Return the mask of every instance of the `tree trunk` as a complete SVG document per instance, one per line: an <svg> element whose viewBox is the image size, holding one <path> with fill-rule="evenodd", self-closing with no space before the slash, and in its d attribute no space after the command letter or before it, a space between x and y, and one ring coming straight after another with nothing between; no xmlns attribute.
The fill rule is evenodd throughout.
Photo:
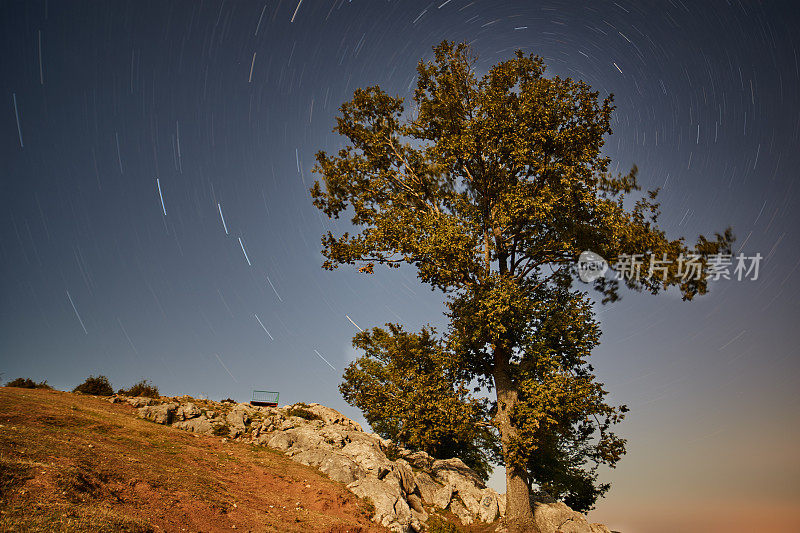
<svg viewBox="0 0 800 533"><path fill-rule="evenodd" d="M512 464L508 459L509 453L508 442L517 436L517 431L511 420L511 413L518 401L518 393L510 377L508 369L508 358L500 347L495 347L494 381L497 397L497 409L496 422L501 435L502 451L506 466L506 511L505 518L509 533L538 532L530 502L530 490L526 480L526 473L523 466Z"/></svg>

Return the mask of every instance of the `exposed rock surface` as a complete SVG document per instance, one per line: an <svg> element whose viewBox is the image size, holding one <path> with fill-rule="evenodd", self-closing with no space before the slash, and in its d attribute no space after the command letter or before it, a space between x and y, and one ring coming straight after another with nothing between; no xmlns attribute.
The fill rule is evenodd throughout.
<svg viewBox="0 0 800 533"><path fill-rule="evenodd" d="M333 409L317 404L298 404L276 408L254 406L229 402L221 403L193 399L187 396L160 400L114 396L112 402L125 401L138 409L141 418L180 429L262 445L281 451L297 462L318 468L332 479L346 484L351 492L372 502L374 509L373 520L398 533L424 532L429 515L448 508L463 524L496 522L505 512L505 497L484 485L476 474L459 459L436 460L424 452L412 452L376 435L364 432L360 425ZM537 525L542 533L608 533L609 529L599 524L589 524L583 515L539 492L532 498Z"/></svg>

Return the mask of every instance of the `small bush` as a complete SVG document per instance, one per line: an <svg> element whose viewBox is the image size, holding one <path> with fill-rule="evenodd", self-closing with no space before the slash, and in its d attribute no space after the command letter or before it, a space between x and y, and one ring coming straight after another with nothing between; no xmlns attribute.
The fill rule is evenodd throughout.
<svg viewBox="0 0 800 533"><path fill-rule="evenodd" d="M155 398L159 398L160 396L158 387L154 385L147 380L142 380L135 384L128 389L121 389L117 392L123 395Z"/></svg>
<svg viewBox="0 0 800 533"><path fill-rule="evenodd" d="M113 387L106 376L102 375L95 377L91 375L84 382L73 389L73 392L102 396L110 396L114 394Z"/></svg>
<svg viewBox="0 0 800 533"><path fill-rule="evenodd" d="M36 388L52 390L52 387L48 385L46 380L41 382L37 383L30 378L21 378L21 377L6 383L6 387L29 388L34 389Z"/></svg>
<svg viewBox="0 0 800 533"><path fill-rule="evenodd" d="M459 533L462 531L453 523L447 521L436 515L431 515L427 522L428 530L427 528L428 533Z"/></svg>
<svg viewBox="0 0 800 533"><path fill-rule="evenodd" d="M367 519L372 520L375 514L376 509L373 503L370 499L362 498L361 503L360 510Z"/></svg>
<svg viewBox="0 0 800 533"><path fill-rule="evenodd" d="M390 461L394 461L400 458L400 449L396 443L392 442L384 451L386 456Z"/></svg>
<svg viewBox="0 0 800 533"><path fill-rule="evenodd" d="M226 424L220 424L222 425L218 425L213 428L212 433L216 436L228 436L230 432L230 427Z"/></svg>
<svg viewBox="0 0 800 533"><path fill-rule="evenodd" d="M294 416L308 420L323 420L320 416L313 412L305 408L305 404L298 404L287 411L287 416Z"/></svg>
<svg viewBox="0 0 800 533"><path fill-rule="evenodd" d="M234 399L228 398L221 400L220 404L221 403L237 403Z"/></svg>

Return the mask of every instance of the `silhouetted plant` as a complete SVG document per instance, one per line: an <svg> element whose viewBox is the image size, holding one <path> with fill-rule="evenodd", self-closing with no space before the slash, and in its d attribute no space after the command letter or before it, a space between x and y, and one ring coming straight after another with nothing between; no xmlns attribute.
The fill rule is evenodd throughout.
<svg viewBox="0 0 800 533"><path fill-rule="evenodd" d="M38 383L34 381L30 378L22 378L20 377L6 383L6 387L29 388L36 388L47 389L52 390L52 387L47 384L47 380L42 381Z"/></svg>
<svg viewBox="0 0 800 533"><path fill-rule="evenodd" d="M107 377L103 375L96 376L90 375L84 382L73 389L73 392L102 396L110 396L114 394L113 388Z"/></svg>
<svg viewBox="0 0 800 533"><path fill-rule="evenodd" d="M146 379L143 379L132 386L128 389L120 389L117 393L128 396L135 396L156 398L160 397L159 391L158 387L154 385Z"/></svg>

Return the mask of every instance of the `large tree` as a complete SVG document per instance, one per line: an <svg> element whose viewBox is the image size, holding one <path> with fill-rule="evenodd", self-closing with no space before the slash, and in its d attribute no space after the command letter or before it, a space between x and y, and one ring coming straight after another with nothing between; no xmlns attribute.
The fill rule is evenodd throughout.
<svg viewBox="0 0 800 533"><path fill-rule="evenodd" d="M625 176L609 173L609 158L600 153L606 135L611 133L612 96L603 99L585 83L568 78L546 77L542 59L519 52L479 76L475 70L476 59L467 45L444 42L436 47L433 61L420 61L412 111L406 112L402 97L389 95L377 86L356 90L352 100L342 105L335 130L350 141L334 155L319 151L315 169L324 179L310 190L316 206L332 218L347 213L357 233L328 234L322 238L326 269L352 263L369 274L377 263L397 268L404 263L415 265L419 280L443 291L448 301L452 349L479 382L495 390L497 400L493 423L500 433L506 473L507 521L510 530L534 530L526 447L542 425L541 438L553 432L535 402L547 402L536 384L538 318L553 288L571 288L579 255L589 249L612 261L634 253L669 261L656 275L633 275L622 278L627 287L655 293L675 285L687 300L707 290L705 267L711 255L730 251L730 231L709 240L701 235L691 249L682 238L670 240L657 224L659 210L654 190L627 207L626 196L639 190L636 167ZM607 302L618 298L619 280L602 276L591 282ZM699 275L685 276L683 258L691 256L700 266Z"/></svg>

